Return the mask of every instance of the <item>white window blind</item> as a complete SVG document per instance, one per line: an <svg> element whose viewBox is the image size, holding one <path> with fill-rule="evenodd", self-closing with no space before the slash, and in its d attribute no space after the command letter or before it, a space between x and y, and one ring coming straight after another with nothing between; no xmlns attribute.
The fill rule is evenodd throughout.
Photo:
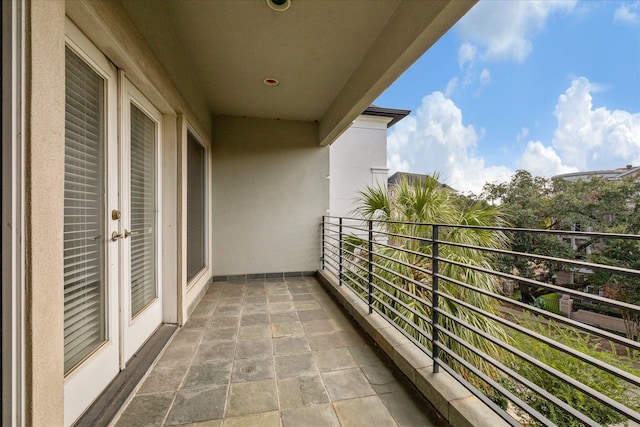
<svg viewBox="0 0 640 427"><path fill-rule="evenodd" d="M205 149L195 138L191 133L188 133L187 144L187 279L189 280L205 267L205 256L206 252L205 247L205 234L206 230L205 223L206 214L205 193L206 186L205 179Z"/></svg>
<svg viewBox="0 0 640 427"><path fill-rule="evenodd" d="M156 123L132 103L130 109L130 180L131 250L131 315L134 316L138 313L157 296L156 279L156 196L155 146L156 138Z"/></svg>
<svg viewBox="0 0 640 427"><path fill-rule="evenodd" d="M64 237L64 365L66 373L79 363L106 339L105 288L105 246L104 225L105 174L104 170L105 80L67 47L66 51L65 134Z"/></svg>

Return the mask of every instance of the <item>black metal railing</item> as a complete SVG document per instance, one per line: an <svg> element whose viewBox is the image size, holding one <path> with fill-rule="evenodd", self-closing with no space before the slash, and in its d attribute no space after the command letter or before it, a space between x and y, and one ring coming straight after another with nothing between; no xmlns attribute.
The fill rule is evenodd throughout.
<svg viewBox="0 0 640 427"><path fill-rule="evenodd" d="M635 291L640 299L640 270L539 254L513 251L500 247L482 246L482 239L459 239L460 235L499 233L502 238L519 233L579 237L592 240L596 250L615 238L640 244L640 236L616 234L380 221L326 216L322 223L322 268L337 277L341 286L348 286L368 304L370 313L379 313L433 359L433 373L443 368L512 425L624 425L628 420L640 423L640 344L636 335L640 309L628 293ZM617 285L624 283L625 293L619 293L617 298L585 292L581 289L553 282L550 269L610 274ZM523 260L545 273L526 277L513 270L500 271L494 267L499 256L505 266L505 259ZM573 299L608 307L610 316L581 310L581 321L571 307ZM504 292L500 285L509 282L516 288L536 291L547 296L528 300ZM619 326L623 321L627 328L598 326L605 321Z"/></svg>

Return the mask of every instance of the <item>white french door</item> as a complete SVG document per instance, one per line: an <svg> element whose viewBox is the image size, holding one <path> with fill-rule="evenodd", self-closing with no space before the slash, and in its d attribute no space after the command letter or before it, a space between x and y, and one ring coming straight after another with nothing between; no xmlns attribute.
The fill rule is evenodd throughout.
<svg viewBox="0 0 640 427"><path fill-rule="evenodd" d="M162 294L160 286L160 201L159 160L161 133L161 114L126 78L71 22L67 21L67 42L65 58L65 179L64 212L64 364L65 377L64 396L64 424L71 425L88 408L162 322Z"/></svg>
<svg viewBox="0 0 640 427"><path fill-rule="evenodd" d="M159 258L160 253L159 182L158 176L161 123L161 115L153 106L123 75L121 81L121 167L122 241L121 275L122 315L121 323L122 341L121 364L124 368L126 363L162 322L162 303L161 298Z"/></svg>
<svg viewBox="0 0 640 427"><path fill-rule="evenodd" d="M65 60L65 150L64 239L64 423L69 426L77 419L119 372L120 343L119 318L119 244L110 237L118 233L119 221L115 214L119 208L118 186L117 73L115 67L68 21Z"/></svg>

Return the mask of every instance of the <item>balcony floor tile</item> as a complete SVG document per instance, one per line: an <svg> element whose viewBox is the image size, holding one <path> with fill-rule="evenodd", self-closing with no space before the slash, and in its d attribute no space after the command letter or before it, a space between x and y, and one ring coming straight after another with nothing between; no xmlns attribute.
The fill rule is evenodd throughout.
<svg viewBox="0 0 640 427"><path fill-rule="evenodd" d="M116 421L116 426L151 425L184 425L206 427L228 427L259 426L263 427L376 425L381 426L435 426L444 425L432 406L412 389L405 386L405 379L396 377L374 350L369 341L313 277L294 277L282 279L263 279L213 283L195 311L196 315L175 336Z"/></svg>

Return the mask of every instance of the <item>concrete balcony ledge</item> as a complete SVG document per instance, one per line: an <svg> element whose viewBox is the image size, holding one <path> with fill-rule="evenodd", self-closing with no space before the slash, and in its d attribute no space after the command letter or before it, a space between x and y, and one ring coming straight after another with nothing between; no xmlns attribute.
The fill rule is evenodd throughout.
<svg viewBox="0 0 640 427"><path fill-rule="evenodd" d="M446 372L441 371L435 375L432 371L433 360L384 318L376 313L369 314L367 304L362 300L347 286L339 286L338 281L332 274L324 271L318 271L318 280L338 301L352 317L377 344L395 365L434 407L451 426L467 426L472 427L483 426L500 427L510 425L469 391L453 377Z"/></svg>

